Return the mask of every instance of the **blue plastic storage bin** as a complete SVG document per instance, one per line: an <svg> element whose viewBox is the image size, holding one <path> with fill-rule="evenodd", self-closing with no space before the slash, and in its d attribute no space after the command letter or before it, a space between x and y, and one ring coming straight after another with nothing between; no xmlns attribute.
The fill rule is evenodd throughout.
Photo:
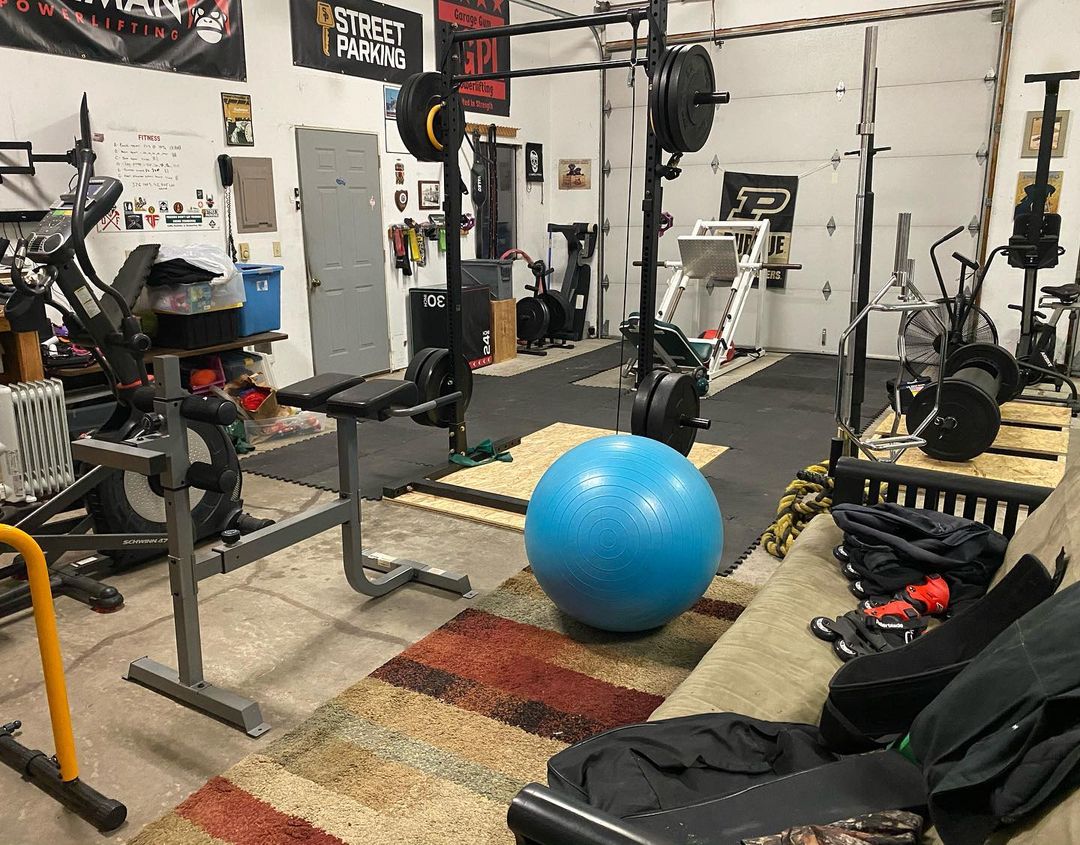
<svg viewBox="0 0 1080 845"><path fill-rule="evenodd" d="M280 307L281 273L284 268L279 265L251 264L236 264L237 268L241 271L245 287L246 300L240 311L240 333L242 337L279 329L281 324Z"/></svg>

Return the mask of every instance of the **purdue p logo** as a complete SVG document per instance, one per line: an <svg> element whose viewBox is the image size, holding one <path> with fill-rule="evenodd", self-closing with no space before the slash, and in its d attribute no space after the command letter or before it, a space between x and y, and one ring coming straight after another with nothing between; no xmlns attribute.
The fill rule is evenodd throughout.
<svg viewBox="0 0 1080 845"><path fill-rule="evenodd" d="M765 217L776 215L784 211L792 201L792 192L783 188L766 188L745 186L740 188L736 197L737 203L731 213L731 218L760 220Z"/></svg>

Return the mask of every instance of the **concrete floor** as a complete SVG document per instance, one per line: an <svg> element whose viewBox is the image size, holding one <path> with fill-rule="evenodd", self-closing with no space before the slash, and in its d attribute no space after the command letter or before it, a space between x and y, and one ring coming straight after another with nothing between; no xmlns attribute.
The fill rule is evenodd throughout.
<svg viewBox="0 0 1080 845"><path fill-rule="evenodd" d="M321 704L469 606L469 601L429 587L410 585L376 601L350 591L341 573L339 534L329 532L236 572L203 582L201 609L207 679L258 700L272 729L266 739L255 739L121 679L129 661L145 655L175 666L170 593L165 565L155 563L113 579L127 601L120 612L99 616L67 597L57 601L58 621L83 780L128 806L129 822L113 835L103 836L6 768L0 769L0 841L7 845L124 842L218 773L300 722ZM526 564L522 535L388 502L364 503L366 545L392 555L405 556L469 574L474 588L488 592ZM52 753L53 747L32 618L29 612L0 621L0 720L23 720L22 743ZM277 519L331 495L255 476L245 476L245 499L252 513Z"/></svg>

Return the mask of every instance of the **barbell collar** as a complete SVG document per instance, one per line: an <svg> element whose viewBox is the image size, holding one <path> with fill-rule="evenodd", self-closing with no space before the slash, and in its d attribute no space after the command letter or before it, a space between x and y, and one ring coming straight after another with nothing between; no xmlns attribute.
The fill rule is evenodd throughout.
<svg viewBox="0 0 1080 845"><path fill-rule="evenodd" d="M695 95L693 99L695 105L702 105L711 103L717 105L726 104L730 102L730 92L723 92L718 91L714 92L702 92Z"/></svg>

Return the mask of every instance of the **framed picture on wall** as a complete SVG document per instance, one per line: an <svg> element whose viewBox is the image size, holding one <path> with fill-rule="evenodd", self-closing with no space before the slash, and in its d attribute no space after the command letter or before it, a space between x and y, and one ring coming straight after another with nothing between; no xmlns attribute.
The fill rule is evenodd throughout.
<svg viewBox="0 0 1080 845"><path fill-rule="evenodd" d="M418 186L419 208L422 210L437 210L441 208L441 182L433 180L429 181L425 180L418 180Z"/></svg>
<svg viewBox="0 0 1080 845"><path fill-rule="evenodd" d="M1029 111L1026 118L1023 148L1021 154L1021 158L1037 158L1042 128L1042 111ZM1051 150L1051 158L1059 158L1064 155L1070 112L1066 110L1061 110L1056 113L1056 119Z"/></svg>
<svg viewBox="0 0 1080 845"><path fill-rule="evenodd" d="M569 159L559 159L558 190L578 190L591 188L591 160Z"/></svg>
<svg viewBox="0 0 1080 845"><path fill-rule="evenodd" d="M230 146L254 146L254 140L251 97L245 94L222 93L221 97L226 144Z"/></svg>

